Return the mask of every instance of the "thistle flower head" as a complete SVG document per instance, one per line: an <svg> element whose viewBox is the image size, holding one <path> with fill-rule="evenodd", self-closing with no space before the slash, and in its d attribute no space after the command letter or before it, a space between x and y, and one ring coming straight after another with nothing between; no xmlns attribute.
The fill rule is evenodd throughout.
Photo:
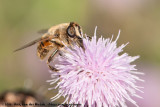
<svg viewBox="0 0 160 107"><path fill-rule="evenodd" d="M82 106L95 107L115 107L119 106L126 107L125 101L128 100L136 106L138 106L134 100L130 97L132 96L141 97L136 94L136 90L141 91L139 86L136 86L136 81L138 80L143 81L134 74L142 74L135 71L135 65L129 64L140 57L138 56L131 57L126 53L120 54L123 50L123 48L128 44L123 44L117 48L117 42L119 35L117 36L116 40L112 41L112 39L105 39L102 37L96 39L96 29L95 33L91 40L83 38L83 42L85 49L85 51L81 48L75 45L72 49L70 48L65 49L69 52L64 53L63 57L58 58L59 62L55 65L59 72L52 72L52 76L53 80L49 80L50 84L57 82L57 86L53 88L58 88L59 92L55 97L51 98L52 102L62 96L66 97L64 103L68 102L70 104L74 103L75 104L81 104Z"/></svg>

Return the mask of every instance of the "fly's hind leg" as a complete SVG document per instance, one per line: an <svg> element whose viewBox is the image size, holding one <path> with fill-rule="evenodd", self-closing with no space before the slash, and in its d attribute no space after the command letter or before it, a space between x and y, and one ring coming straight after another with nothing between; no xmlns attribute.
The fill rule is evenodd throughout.
<svg viewBox="0 0 160 107"><path fill-rule="evenodd" d="M49 57L47 61L47 64L49 68L53 71L57 71L55 72L59 71L54 67L50 65L50 63L53 59L54 57L59 51L57 48Z"/></svg>

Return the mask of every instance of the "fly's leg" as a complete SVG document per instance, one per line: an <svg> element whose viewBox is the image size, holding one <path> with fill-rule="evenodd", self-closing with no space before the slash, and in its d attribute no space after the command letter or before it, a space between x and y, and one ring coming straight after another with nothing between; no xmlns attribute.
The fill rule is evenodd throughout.
<svg viewBox="0 0 160 107"><path fill-rule="evenodd" d="M53 71L57 71L55 72L59 71L54 67L50 65L50 63L53 59L56 54L58 53L58 49L56 49L49 57L47 61L47 64L49 68Z"/></svg>
<svg viewBox="0 0 160 107"><path fill-rule="evenodd" d="M87 36L89 39L90 40L93 38L91 37L87 35Z"/></svg>

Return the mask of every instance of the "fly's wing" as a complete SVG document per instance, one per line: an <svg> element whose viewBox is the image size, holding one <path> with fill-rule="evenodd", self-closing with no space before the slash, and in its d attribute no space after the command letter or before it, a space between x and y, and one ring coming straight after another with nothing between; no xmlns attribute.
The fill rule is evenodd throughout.
<svg viewBox="0 0 160 107"><path fill-rule="evenodd" d="M38 42L39 42L49 39L49 37L45 36L47 37L39 38L37 39L19 48L15 50L14 51L14 52L24 49L33 45L37 43Z"/></svg>
<svg viewBox="0 0 160 107"><path fill-rule="evenodd" d="M33 45L37 43L37 42L41 42L47 40L53 39L55 36L54 35L50 35L47 33L46 32L43 36L25 45L15 50L14 51L14 52L24 49Z"/></svg>
<svg viewBox="0 0 160 107"><path fill-rule="evenodd" d="M14 52L24 49L33 45L42 40L43 39L39 38L35 40L19 48L15 50L14 51Z"/></svg>
<svg viewBox="0 0 160 107"><path fill-rule="evenodd" d="M43 34L44 34L48 32L48 29L42 29L40 30L36 33Z"/></svg>

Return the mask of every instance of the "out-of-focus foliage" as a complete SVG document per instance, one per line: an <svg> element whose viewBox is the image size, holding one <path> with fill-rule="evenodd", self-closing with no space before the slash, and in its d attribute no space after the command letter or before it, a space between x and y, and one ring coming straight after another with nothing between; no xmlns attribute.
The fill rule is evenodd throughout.
<svg viewBox="0 0 160 107"><path fill-rule="evenodd" d="M117 35L118 30L121 29L120 43L128 42L129 40L130 44L127 47L127 51L131 51L129 52L134 55L136 54L140 54L142 60L156 62L160 64L160 30L159 32L160 24L160 2L157 0L129 0L123 0L119 1L115 0L110 1L108 0L93 0L93 2L89 2L93 5L92 6L89 10L90 10L89 20L87 25L92 26L89 28L93 29L96 24L98 27L98 33L99 33L106 37L109 37L108 33L110 36L113 32L115 36L116 35Z"/></svg>

